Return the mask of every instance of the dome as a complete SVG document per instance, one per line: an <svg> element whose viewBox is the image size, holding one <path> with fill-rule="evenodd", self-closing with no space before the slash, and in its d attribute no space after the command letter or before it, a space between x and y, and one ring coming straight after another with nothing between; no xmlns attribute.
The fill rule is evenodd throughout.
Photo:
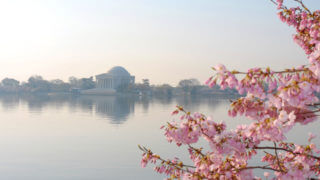
<svg viewBox="0 0 320 180"><path fill-rule="evenodd" d="M108 75L109 74L116 76L130 76L130 73L124 68L120 66L116 66L112 68L108 71Z"/></svg>

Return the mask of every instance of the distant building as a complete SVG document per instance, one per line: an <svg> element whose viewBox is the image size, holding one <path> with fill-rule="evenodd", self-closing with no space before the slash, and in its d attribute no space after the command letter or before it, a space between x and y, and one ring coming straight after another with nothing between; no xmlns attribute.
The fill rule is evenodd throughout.
<svg viewBox="0 0 320 180"><path fill-rule="evenodd" d="M122 86L127 86L131 84L134 84L135 80L135 76L131 76L129 72L124 68L120 66L115 66L106 73L96 75L96 87L99 88L106 88L117 89Z"/></svg>
<svg viewBox="0 0 320 180"><path fill-rule="evenodd" d="M122 87L128 87L128 85L136 83L135 82L135 76L131 76L129 72L124 68L120 66L116 66L112 68L106 73L96 75L96 88L87 90L80 92L83 94L90 94L103 95L112 94L116 93L117 90Z"/></svg>

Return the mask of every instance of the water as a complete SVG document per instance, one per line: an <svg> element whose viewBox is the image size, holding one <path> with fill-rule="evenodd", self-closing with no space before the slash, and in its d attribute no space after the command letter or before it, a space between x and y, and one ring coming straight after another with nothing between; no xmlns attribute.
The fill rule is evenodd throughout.
<svg viewBox="0 0 320 180"><path fill-rule="evenodd" d="M187 155L184 147L177 148L174 144L168 144L160 127L172 118L170 114L174 109L176 105L182 105L190 111L199 111L211 116L217 121L225 121L232 128L241 123L249 123L250 121L240 118L233 120L226 116L230 97L215 97L207 98L191 97L169 98L114 97L84 96L77 97L67 96L21 96L8 95L0 97L0 179L21 180L44 180L83 180L128 179L163 179L164 177L153 172L152 167L140 168L141 153L137 146L138 144L146 146L166 158L171 158L176 155L183 159L187 159ZM305 142L307 137L307 130L319 130L319 124L314 124L305 129L299 128L295 129L290 137L299 142Z"/></svg>

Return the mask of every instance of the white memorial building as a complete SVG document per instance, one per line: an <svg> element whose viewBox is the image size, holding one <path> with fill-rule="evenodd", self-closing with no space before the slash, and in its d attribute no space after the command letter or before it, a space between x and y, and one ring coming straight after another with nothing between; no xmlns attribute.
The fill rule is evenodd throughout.
<svg viewBox="0 0 320 180"><path fill-rule="evenodd" d="M96 75L96 88L103 88L103 89L107 88L116 89L122 86L127 86L130 84L134 84L135 80L135 76L131 76L129 72L124 68L120 66L116 66L112 68L106 73Z"/></svg>
<svg viewBox="0 0 320 180"><path fill-rule="evenodd" d="M112 68L106 73L100 74L95 76L96 78L96 87L97 88L85 90L80 92L83 94L106 95L114 94L119 89L117 88L126 87L129 85L135 83L135 76L130 75L130 73L124 68L120 66L116 66Z"/></svg>

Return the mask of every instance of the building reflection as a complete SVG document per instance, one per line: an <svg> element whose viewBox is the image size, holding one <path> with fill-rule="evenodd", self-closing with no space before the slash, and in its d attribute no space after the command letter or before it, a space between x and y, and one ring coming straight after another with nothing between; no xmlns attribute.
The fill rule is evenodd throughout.
<svg viewBox="0 0 320 180"><path fill-rule="evenodd" d="M103 117L107 117L111 122L113 124L121 124L128 120L129 115L133 113L134 112L135 98L133 97L128 97L108 96L106 97L95 97L94 105L95 109L95 114Z"/></svg>
<svg viewBox="0 0 320 180"><path fill-rule="evenodd" d="M79 112L89 114L100 118L101 119L108 120L110 124L122 124L126 122L135 111L135 104L137 109L141 108L143 113L148 113L149 109L155 105L161 105L173 107L176 105L181 105L185 107L185 109L193 111L200 111L204 104L212 110L218 107L222 103L230 103L225 99L234 99L231 97L225 97L221 96L217 97L195 97L191 96L171 97L153 97L125 96L72 96L68 94L62 95L28 95L0 95L0 101L2 110L15 110L18 106L23 106L27 108L29 112L36 113L41 113L47 109L56 109L64 111L69 111L69 113L75 113Z"/></svg>
<svg viewBox="0 0 320 180"><path fill-rule="evenodd" d="M130 96L80 96L76 97L71 97L68 102L69 107L70 111L80 110L97 116L103 119L109 120L111 124L122 124L127 121L130 114L134 113L135 98Z"/></svg>
<svg viewBox="0 0 320 180"><path fill-rule="evenodd" d="M1 108L6 111L10 110L14 110L21 105L22 106L26 106L29 112L41 114L45 109L61 109L65 108L67 110L71 113L76 112L83 112L98 116L103 119L109 120L111 124L121 124L127 121L129 117L134 111L135 102L137 98L129 96L80 96L76 97L68 95L48 95L39 94L35 95L1 95L0 98Z"/></svg>

